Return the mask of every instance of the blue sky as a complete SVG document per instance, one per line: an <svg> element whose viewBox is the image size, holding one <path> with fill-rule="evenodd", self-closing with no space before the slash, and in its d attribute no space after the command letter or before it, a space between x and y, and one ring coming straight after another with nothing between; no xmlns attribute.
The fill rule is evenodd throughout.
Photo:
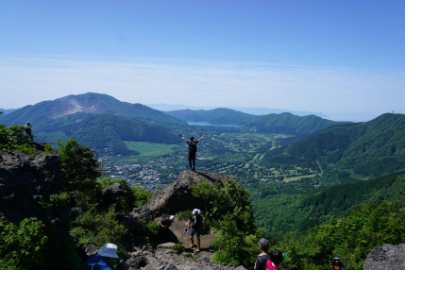
<svg viewBox="0 0 448 297"><path fill-rule="evenodd" d="M366 120L388 111L404 112L405 30L405 16L404 1L112 1L17 1L0 1L0 108L13 108L67 95L91 91L106 93L128 102L180 104L207 106L255 106L321 112L335 119Z"/></svg>

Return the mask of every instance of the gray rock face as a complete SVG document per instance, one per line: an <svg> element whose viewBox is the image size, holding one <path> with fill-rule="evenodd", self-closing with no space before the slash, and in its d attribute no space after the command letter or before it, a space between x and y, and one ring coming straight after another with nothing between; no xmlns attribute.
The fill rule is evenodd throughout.
<svg viewBox="0 0 448 297"><path fill-rule="evenodd" d="M125 261L126 265L121 265L122 269L165 270L247 270L242 266L235 268L228 266L220 265L213 262L209 259L209 254L202 254L197 255L190 253L184 253L181 255L176 254L174 251L166 248L157 248L159 249L148 251L142 251L134 253L131 258ZM138 264L134 263L138 260Z"/></svg>
<svg viewBox="0 0 448 297"><path fill-rule="evenodd" d="M98 251L98 247L93 243L89 241L86 246L84 250L87 257L89 257L93 255Z"/></svg>
<svg viewBox="0 0 448 297"><path fill-rule="evenodd" d="M397 246L386 244L386 245L372 249L365 262L363 268L365 270L405 270L405 244L401 244Z"/></svg>
<svg viewBox="0 0 448 297"><path fill-rule="evenodd" d="M49 198L50 195L55 194L61 191L65 184L65 174L60 170L61 162L59 156L55 155L40 155L35 157L31 157L23 153L4 152L0 154L0 216L4 216L11 221L16 222L28 217L36 216L39 209L39 197Z"/></svg>
<svg viewBox="0 0 448 297"><path fill-rule="evenodd" d="M222 174L199 171L194 172L192 171L182 171L179 175L177 180L172 185L160 192L156 193L152 199L143 206L135 209L131 214L133 217L138 219L150 216L152 215L157 216L163 213L176 213L180 211L189 210L196 208L205 208L205 202L193 196L189 187L191 185L195 185L205 181L211 184L217 182L221 184L225 184L226 177Z"/></svg>
<svg viewBox="0 0 448 297"><path fill-rule="evenodd" d="M174 248L175 244L176 243L170 242L166 242L168 243L163 243L158 245L157 248L158 249L169 249Z"/></svg>

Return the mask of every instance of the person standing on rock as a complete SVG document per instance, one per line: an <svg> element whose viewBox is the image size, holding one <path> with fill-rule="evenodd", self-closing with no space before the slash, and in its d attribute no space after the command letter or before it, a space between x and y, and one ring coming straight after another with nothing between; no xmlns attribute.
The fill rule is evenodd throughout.
<svg viewBox="0 0 448 297"><path fill-rule="evenodd" d="M33 141L34 143L34 139L32 133L32 128L30 122L27 122L25 126L25 130L24 128L26 134L28 135L32 142Z"/></svg>
<svg viewBox="0 0 448 297"><path fill-rule="evenodd" d="M266 264L269 259L270 259L270 255L268 253L269 247L270 245L267 239L263 238L259 240L258 245L261 251L261 253L259 254L255 263L254 270L266 270Z"/></svg>
<svg viewBox="0 0 448 297"><path fill-rule="evenodd" d="M110 243L105 243L101 250L98 250L96 255L90 257L83 267L83 270L113 270L112 266L113 260L119 258L117 254L118 248L116 244Z"/></svg>
<svg viewBox="0 0 448 297"><path fill-rule="evenodd" d="M189 163L191 170L195 171L195 163L196 159L197 145L200 141L206 137L205 133L198 141L195 141L193 136L190 137L190 141L189 141L182 136L182 134L179 134L179 135L188 145L188 153L189 151L188 157Z"/></svg>
<svg viewBox="0 0 448 297"><path fill-rule="evenodd" d="M188 224L188 228L190 236L190 247L193 248L194 246L194 237L196 234L197 240L196 252L200 252L201 246L200 237L204 230L204 222L201 213L202 212L198 209L194 209L191 216Z"/></svg>

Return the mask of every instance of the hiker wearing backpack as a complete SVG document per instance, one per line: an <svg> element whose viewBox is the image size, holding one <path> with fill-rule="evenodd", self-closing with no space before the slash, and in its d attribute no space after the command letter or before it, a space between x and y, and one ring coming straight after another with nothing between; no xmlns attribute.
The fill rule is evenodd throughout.
<svg viewBox="0 0 448 297"><path fill-rule="evenodd" d="M279 267L283 259L283 255L281 251L277 250L275 250L270 254L270 258L267 260L266 265L266 270L279 270Z"/></svg>
<svg viewBox="0 0 448 297"><path fill-rule="evenodd" d="M341 259L337 256L335 256L331 266L331 270L345 270L345 268L343 264L340 260Z"/></svg>
<svg viewBox="0 0 448 297"><path fill-rule="evenodd" d="M193 136L190 137L190 141L189 141L182 136L182 134L179 134L179 135L188 145L188 153L189 151L188 157L189 163L191 170L195 171L195 163L196 159L197 145L201 140L205 138L206 135L205 134L197 141L195 141Z"/></svg>
<svg viewBox="0 0 448 297"><path fill-rule="evenodd" d="M268 253L269 247L270 245L267 239L263 238L259 240L258 245L261 251L261 253L259 254L255 263L254 270L266 270L266 264L269 259L270 259L270 255Z"/></svg>
<svg viewBox="0 0 448 297"><path fill-rule="evenodd" d="M200 237L204 230L204 222L201 213L202 212L198 209L194 209L191 216L188 224L188 228L190 236L190 247L193 248L194 246L194 237L196 234L197 240L196 252L200 252Z"/></svg>

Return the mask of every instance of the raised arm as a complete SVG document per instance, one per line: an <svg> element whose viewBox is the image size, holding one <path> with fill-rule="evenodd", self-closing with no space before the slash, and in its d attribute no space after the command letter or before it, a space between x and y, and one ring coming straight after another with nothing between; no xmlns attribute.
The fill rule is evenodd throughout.
<svg viewBox="0 0 448 297"><path fill-rule="evenodd" d="M188 140L183 137L182 134L179 134L180 137L187 143L188 143Z"/></svg>
<svg viewBox="0 0 448 297"><path fill-rule="evenodd" d="M206 137L205 133L198 141L199 142L205 138Z"/></svg>

